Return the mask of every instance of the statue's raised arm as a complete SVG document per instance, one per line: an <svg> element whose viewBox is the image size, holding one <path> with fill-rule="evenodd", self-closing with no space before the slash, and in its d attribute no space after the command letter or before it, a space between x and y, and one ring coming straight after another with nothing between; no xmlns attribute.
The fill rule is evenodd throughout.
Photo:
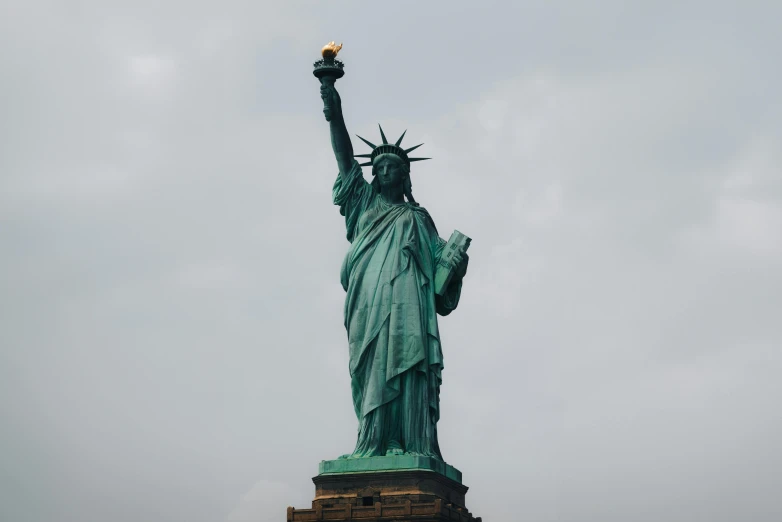
<svg viewBox="0 0 782 522"><path fill-rule="evenodd" d="M344 120L341 104L340 96L335 87L333 78L324 78L321 88L321 97L324 102L324 107L323 111L326 119L330 124L330 130L332 147L338 164L340 175L345 174L350 171L353 159L353 148Z"/></svg>
<svg viewBox="0 0 782 522"><path fill-rule="evenodd" d="M335 58L342 45L338 46L331 42L322 49L323 60L316 62L316 75L321 81L321 97L324 103L323 113L326 119L330 124L330 128L332 147L338 164L340 176L347 174L351 169L353 161L353 148L344 120L341 103L341 99L335 87L335 81L344 74L342 69L343 65Z"/></svg>

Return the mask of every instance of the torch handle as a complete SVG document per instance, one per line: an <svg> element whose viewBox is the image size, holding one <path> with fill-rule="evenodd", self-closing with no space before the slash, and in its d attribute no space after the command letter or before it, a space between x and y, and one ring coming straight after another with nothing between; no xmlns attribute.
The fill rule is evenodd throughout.
<svg viewBox="0 0 782 522"><path fill-rule="evenodd" d="M329 90L329 94L323 97L324 109L340 109L339 96L334 86L335 86L336 78L329 75L325 75L320 78L321 85ZM337 104L337 108L333 106Z"/></svg>

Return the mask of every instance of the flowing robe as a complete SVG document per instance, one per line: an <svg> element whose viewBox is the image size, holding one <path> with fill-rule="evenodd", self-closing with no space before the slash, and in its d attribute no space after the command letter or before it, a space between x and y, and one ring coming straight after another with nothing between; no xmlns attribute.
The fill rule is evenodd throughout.
<svg viewBox="0 0 782 522"><path fill-rule="evenodd" d="M437 440L436 424L439 419L439 391L443 361L436 314L446 315L457 307L461 289L461 280L452 281L444 296L434 294L434 271L446 241L439 237L432 219L423 208L409 203L388 204L363 177L359 164L355 160L350 172L338 177L333 187L333 200L345 217L348 241L352 242L341 269L341 283L346 292L344 314L349 343L349 367L354 408L359 422L356 448L349 458L383 455L391 448L410 454L442 458Z"/></svg>

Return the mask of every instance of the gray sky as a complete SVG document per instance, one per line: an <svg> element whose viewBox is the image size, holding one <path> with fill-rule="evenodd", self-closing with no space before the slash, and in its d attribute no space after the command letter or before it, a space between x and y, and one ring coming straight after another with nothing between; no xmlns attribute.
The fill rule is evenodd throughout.
<svg viewBox="0 0 782 522"><path fill-rule="evenodd" d="M286 506L308 507L318 462L352 450L355 437L338 271L348 244L330 193L336 170L312 64L328 40L343 41L346 76L338 82L349 130L373 140L380 121L390 138L400 134L434 160L412 166L415 198L431 212L444 238L456 227L474 238L460 309L440 322L445 356L440 440L445 459L464 472L470 510L487 520L772 522L782 519L782 353L782 121L779 22L782 10L775 2L413 2L245 2L5 0L0 9L0 519L11 522L80 521L267 522L283 520Z"/></svg>

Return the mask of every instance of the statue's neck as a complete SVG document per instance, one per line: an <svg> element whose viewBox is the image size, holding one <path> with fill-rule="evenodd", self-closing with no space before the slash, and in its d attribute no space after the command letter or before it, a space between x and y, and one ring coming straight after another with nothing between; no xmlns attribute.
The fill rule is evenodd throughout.
<svg viewBox="0 0 782 522"><path fill-rule="evenodd" d="M391 204L401 204L405 202L404 197L403 191L401 187L381 187L380 196L386 203Z"/></svg>

